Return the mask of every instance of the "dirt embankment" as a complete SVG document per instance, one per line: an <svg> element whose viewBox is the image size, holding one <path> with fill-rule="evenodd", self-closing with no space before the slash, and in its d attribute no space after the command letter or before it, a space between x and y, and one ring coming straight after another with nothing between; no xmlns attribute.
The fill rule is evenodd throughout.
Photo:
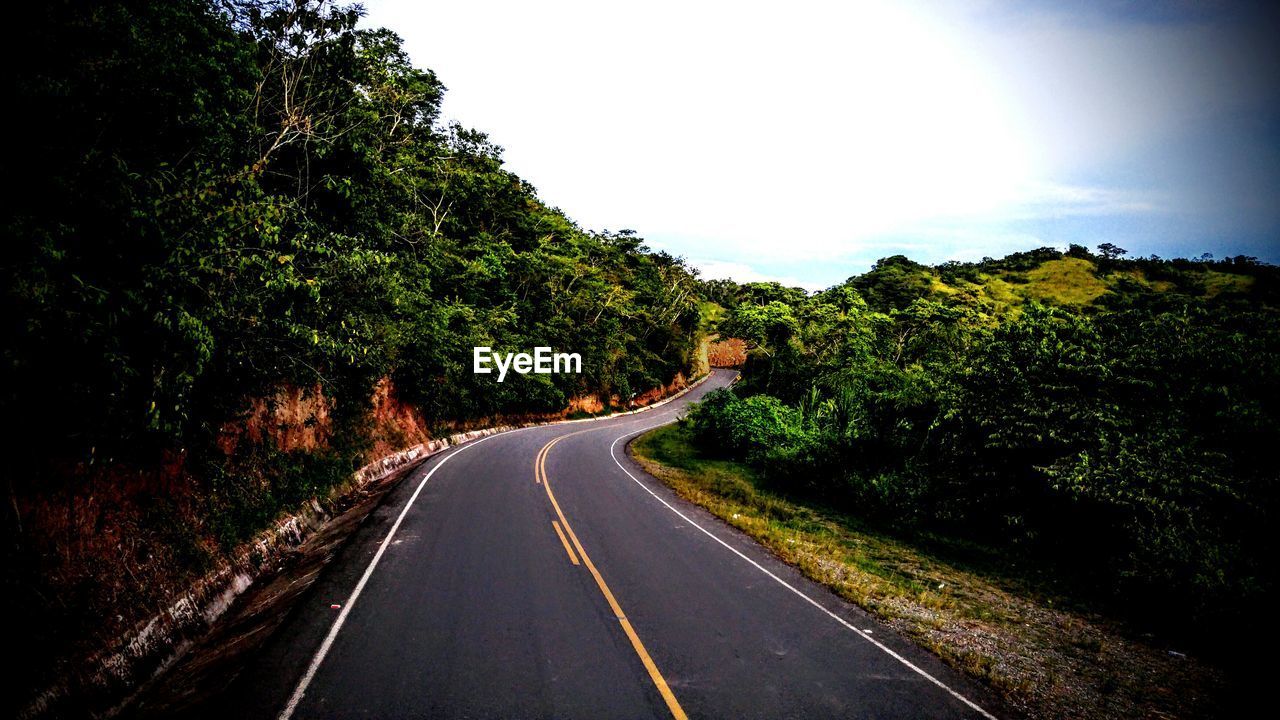
<svg viewBox="0 0 1280 720"><path fill-rule="evenodd" d="M708 358L711 368L736 368L741 367L746 363L747 349L745 341L739 338L717 338L710 343L708 349Z"/></svg>
<svg viewBox="0 0 1280 720"><path fill-rule="evenodd" d="M153 462L128 464L99 456L57 464L39 480L17 480L9 486L16 559L23 563L9 583L16 596L6 598L9 619L25 627L13 648L29 660L0 704L11 716L57 715L70 708L108 708L158 669L178 644L194 638L258 576L275 569L302 541L376 483L477 428L531 424L648 405L689 386L683 374L626 402L614 396L608 405L598 396L575 397L560 412L489 417L435 424L433 435L420 411L398 397L393 382L384 378L372 389L361 471L340 471L346 479L320 486L302 507L284 506L255 522L252 515L236 519L261 531L230 548L212 510L238 509L226 495L249 492L256 501L285 493L271 473L284 467L297 476L334 453L334 401L319 388L286 386L267 397L247 400L243 414L219 427L214 445L227 457L231 476L204 478L185 450L163 451ZM272 463L237 462L269 448Z"/></svg>

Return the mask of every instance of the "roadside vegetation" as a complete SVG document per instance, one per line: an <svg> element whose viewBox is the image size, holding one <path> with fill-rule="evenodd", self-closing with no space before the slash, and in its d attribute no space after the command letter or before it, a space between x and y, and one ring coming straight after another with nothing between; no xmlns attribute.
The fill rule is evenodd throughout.
<svg viewBox="0 0 1280 720"><path fill-rule="evenodd" d="M1227 685L1221 670L1147 637L1135 637L1123 624L1084 609L1033 573L1020 572L992 549L931 534L898 535L867 523L854 512L779 491L748 464L707 454L699 449L687 424L655 429L634 442L630 449L645 469L677 492L753 538L806 575L867 610L890 627L930 649L952 665L990 685L1029 718L1209 717L1222 714L1220 704Z"/></svg>
<svg viewBox="0 0 1280 720"><path fill-rule="evenodd" d="M37 3L23 7L22 26L38 36L18 82L23 141L1 160L13 176L23 176L3 214L5 304L17 321L3 326L3 404L30 418L18 440L54 446L73 457L139 455L200 442L248 396L263 396L283 383L320 387L341 400L334 415L358 422L377 378L390 376L399 395L432 420L563 409L571 396L593 392L624 397L665 384L690 364L700 320L696 280L680 259L648 250L633 232L585 232L502 166L501 151L483 133L438 119L445 86L431 71L413 67L392 31L356 29L358 10L331 3L287 0L132 0L113 4ZM545 344L584 357L582 375L524 375L501 384L470 372L472 346L514 352Z"/></svg>
<svg viewBox="0 0 1280 720"><path fill-rule="evenodd" d="M31 698L21 694L74 670L68 658L93 652L171 602L185 579L214 565L280 515L350 477L376 445L399 449L393 428L374 438L371 396L383 391L387 407L438 433L498 415L517 418L566 410L589 414L692 375L700 320L696 276L679 258L649 250L635 233L584 231L503 165L501 148L479 131L439 118L445 83L429 70L413 67L394 32L357 28L358 8L322 0L127 0L113 3L40 2L14 8L23 52L9 95L12 143L0 160L9 185L1 217L4 323L0 330L0 411L8 422L3 538L5 617L18 631L6 639L21 665L0 703L7 712ZM583 356L582 374L520 375L500 384L471 372L472 346L526 352L539 344Z"/></svg>
<svg viewBox="0 0 1280 720"><path fill-rule="evenodd" d="M1272 555L1277 481L1273 452L1280 438L1280 327L1276 268L1251 260L1124 260L1122 249L1104 245L1098 253L1045 249L977 263L925 267L900 257L883 259L871 271L818 294L759 282L720 290L726 309L720 332L746 339L751 348L741 384L706 397L675 437L697 450L684 483L700 487L704 504L735 503L741 516L756 518L769 545L852 599L892 618L882 599L910 595L918 607L942 609L959 601L912 573L883 572L875 553L846 553L872 536L892 537L911 557L938 557L1002 587L1013 587L1021 604L1043 598L1115 621L1124 634L1184 655L1189 652L1237 678L1249 668L1236 660L1241 637L1221 629L1253 627L1274 605L1276 573ZM1007 647L979 662L954 643L932 639L927 644L1014 694L1052 693L1053 682L1019 673L1002 674ZM857 571L848 579L778 543L773 530L812 533L825 561ZM1175 715L1195 715L1195 689L1165 663L1155 664L1169 673L1155 684L1190 704ZM995 605L951 605L955 620L1008 613ZM664 463L691 451L668 449ZM846 533L856 541L819 541Z"/></svg>

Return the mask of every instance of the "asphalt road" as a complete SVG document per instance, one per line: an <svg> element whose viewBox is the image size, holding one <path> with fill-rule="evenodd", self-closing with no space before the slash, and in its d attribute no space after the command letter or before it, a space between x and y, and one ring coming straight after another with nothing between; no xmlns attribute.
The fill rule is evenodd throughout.
<svg viewBox="0 0 1280 720"><path fill-rule="evenodd" d="M819 585L809 582L746 537L671 493L627 458L624 444L643 430L676 420L690 401L729 382L733 374L721 370L693 392L660 408L614 419L529 428L475 441L431 459L389 495L225 692L189 711L194 716L250 718L921 718L987 718L997 705L990 694Z"/></svg>

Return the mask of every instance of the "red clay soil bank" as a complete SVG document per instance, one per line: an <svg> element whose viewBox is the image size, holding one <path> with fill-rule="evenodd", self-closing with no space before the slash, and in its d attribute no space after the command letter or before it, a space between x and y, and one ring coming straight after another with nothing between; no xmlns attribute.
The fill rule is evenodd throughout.
<svg viewBox="0 0 1280 720"><path fill-rule="evenodd" d="M11 499L21 519L24 552L35 557L50 590L73 597L92 628L60 661L62 679L36 697L28 697L19 715L42 716L75 695L114 695L146 679L174 643L211 619L208 613L226 605L261 572L334 514L333 498L316 500L270 524L259 536L228 554L220 549L203 516L208 487L191 473L185 452L172 451L144 466L128 467L107 458L61 464L51 479L14 488ZM433 439L420 412L398 398L393 382L385 378L376 383L371 394L370 452L348 488L335 488L334 496L366 485L449 444L459 433L561 420L609 409L599 396L574 397L561 412L487 417L436 424L441 439ZM242 416L221 426L216 445L230 457L267 442L288 453L324 452L332 438L331 399L315 387L282 387L269 397L248 400ZM686 377L679 373L671 382L630 399L609 398L614 409L636 409L663 399L690 386ZM193 567L188 557L194 549L211 560L214 567ZM242 482L270 481L245 477Z"/></svg>
<svg viewBox="0 0 1280 720"><path fill-rule="evenodd" d="M712 341L708 348L708 358L710 366L714 368L734 368L741 367L746 361L747 350L745 341L738 338L725 338Z"/></svg>

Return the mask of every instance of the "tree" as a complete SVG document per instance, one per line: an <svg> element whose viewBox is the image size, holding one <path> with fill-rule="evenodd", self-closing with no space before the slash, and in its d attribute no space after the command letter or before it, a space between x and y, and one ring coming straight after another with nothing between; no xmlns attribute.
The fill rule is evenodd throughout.
<svg viewBox="0 0 1280 720"><path fill-rule="evenodd" d="M1099 253L1105 258L1111 260L1116 260L1129 252L1111 243L1104 243L1097 246Z"/></svg>

